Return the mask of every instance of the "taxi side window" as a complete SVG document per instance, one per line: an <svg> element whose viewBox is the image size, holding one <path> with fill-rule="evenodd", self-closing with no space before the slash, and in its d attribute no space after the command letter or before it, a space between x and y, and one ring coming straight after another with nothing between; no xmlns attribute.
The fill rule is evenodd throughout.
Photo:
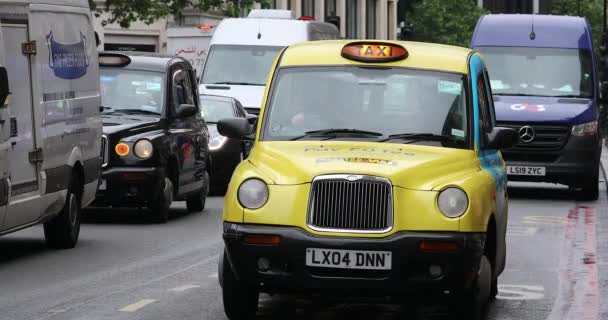
<svg viewBox="0 0 608 320"><path fill-rule="evenodd" d="M194 97L194 93L192 89L192 83L188 72L184 70L178 70L173 77L173 89L174 103L175 107L176 107L182 104L187 104L196 105Z"/></svg>
<svg viewBox="0 0 608 320"><path fill-rule="evenodd" d="M477 85L478 99L480 128L481 132L490 132L492 129L492 124L490 110L490 102L488 98L488 92L482 73L477 78Z"/></svg>

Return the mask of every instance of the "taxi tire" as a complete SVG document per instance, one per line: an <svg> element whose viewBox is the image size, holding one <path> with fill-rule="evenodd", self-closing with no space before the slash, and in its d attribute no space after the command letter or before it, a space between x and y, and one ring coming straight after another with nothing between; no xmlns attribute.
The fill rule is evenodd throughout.
<svg viewBox="0 0 608 320"><path fill-rule="evenodd" d="M486 318L487 307L490 300L493 273L492 270L492 266L487 256L483 255L480 261L479 273L472 287L464 292L457 293L456 302L457 319L476 320L481 320Z"/></svg>
<svg viewBox="0 0 608 320"><path fill-rule="evenodd" d="M231 268L226 255L225 251L222 257L220 257L219 270L219 276L222 292L224 311L228 319L233 320L241 320L254 319L257 311L259 299L259 292L254 288L248 286L236 278Z"/></svg>
<svg viewBox="0 0 608 320"><path fill-rule="evenodd" d="M173 183L169 178L165 177L164 182L162 186L159 191L159 195L152 201L148 205L152 215L153 221L160 223L165 223L169 220L169 216L170 208L173 198Z"/></svg>
<svg viewBox="0 0 608 320"><path fill-rule="evenodd" d="M57 249L70 249L75 247L78 241L80 230L82 208L81 207L81 201L79 189L80 181L78 174L74 173L70 181L64 206L60 214L48 222L44 223L44 233L46 242L49 247Z"/></svg>
<svg viewBox="0 0 608 320"><path fill-rule="evenodd" d="M187 208L188 212L200 212L204 211L206 203L206 199L209 193L209 182L210 177L208 172L206 170L205 177L204 186L193 196L187 198L186 203Z"/></svg>

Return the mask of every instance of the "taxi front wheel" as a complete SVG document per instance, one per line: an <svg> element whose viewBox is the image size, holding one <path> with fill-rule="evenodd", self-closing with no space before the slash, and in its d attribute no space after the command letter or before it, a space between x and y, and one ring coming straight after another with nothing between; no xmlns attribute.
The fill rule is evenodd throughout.
<svg viewBox="0 0 608 320"><path fill-rule="evenodd" d="M259 293L256 289L249 286L244 282L237 279L232 271L225 252L220 259L219 266L219 278L222 289L224 310L227 317L231 320L243 320L255 318L259 300Z"/></svg>
<svg viewBox="0 0 608 320"><path fill-rule="evenodd" d="M488 303L491 297L493 272L492 271L492 266L488 258L484 255L483 255L480 262L479 272L472 288L461 292L456 292L455 299L455 310L458 316L457 319L478 320L485 319Z"/></svg>

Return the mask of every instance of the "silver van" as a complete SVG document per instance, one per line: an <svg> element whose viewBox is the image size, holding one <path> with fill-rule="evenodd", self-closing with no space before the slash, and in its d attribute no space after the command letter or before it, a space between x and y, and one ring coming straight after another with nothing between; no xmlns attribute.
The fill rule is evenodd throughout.
<svg viewBox="0 0 608 320"><path fill-rule="evenodd" d="M262 100L267 77L272 64L280 50L289 45L306 41L340 39L340 33L337 27L331 23L307 20L300 20L292 18L292 12L288 10L270 10L260 9L251 11L247 18L236 18L224 19L217 27L213 35L203 71L200 80L199 93L204 94L227 96L237 99L249 113L258 114Z"/></svg>
<svg viewBox="0 0 608 320"><path fill-rule="evenodd" d="M44 223L44 232L48 245L57 248L70 248L75 246L79 238L81 209L93 201L97 189L101 165L101 132L99 78L96 43L89 3L85 0L0 0L0 125L0 236L40 223Z"/></svg>

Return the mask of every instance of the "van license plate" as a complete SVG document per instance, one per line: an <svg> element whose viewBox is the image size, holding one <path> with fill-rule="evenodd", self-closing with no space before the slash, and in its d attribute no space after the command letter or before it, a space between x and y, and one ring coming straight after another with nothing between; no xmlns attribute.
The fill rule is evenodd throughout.
<svg viewBox="0 0 608 320"><path fill-rule="evenodd" d="M107 183L105 179L100 179L100 183L98 189L100 191L105 191L107 188Z"/></svg>
<svg viewBox="0 0 608 320"><path fill-rule="evenodd" d="M306 265L313 267L320 267L346 269L388 270L391 270L392 260L391 252L383 251L368 251L346 250L330 249L308 248L306 251Z"/></svg>
<svg viewBox="0 0 608 320"><path fill-rule="evenodd" d="M538 176L545 176L546 174L546 168L544 167L521 166L520 166L507 166L507 174L512 175Z"/></svg>

